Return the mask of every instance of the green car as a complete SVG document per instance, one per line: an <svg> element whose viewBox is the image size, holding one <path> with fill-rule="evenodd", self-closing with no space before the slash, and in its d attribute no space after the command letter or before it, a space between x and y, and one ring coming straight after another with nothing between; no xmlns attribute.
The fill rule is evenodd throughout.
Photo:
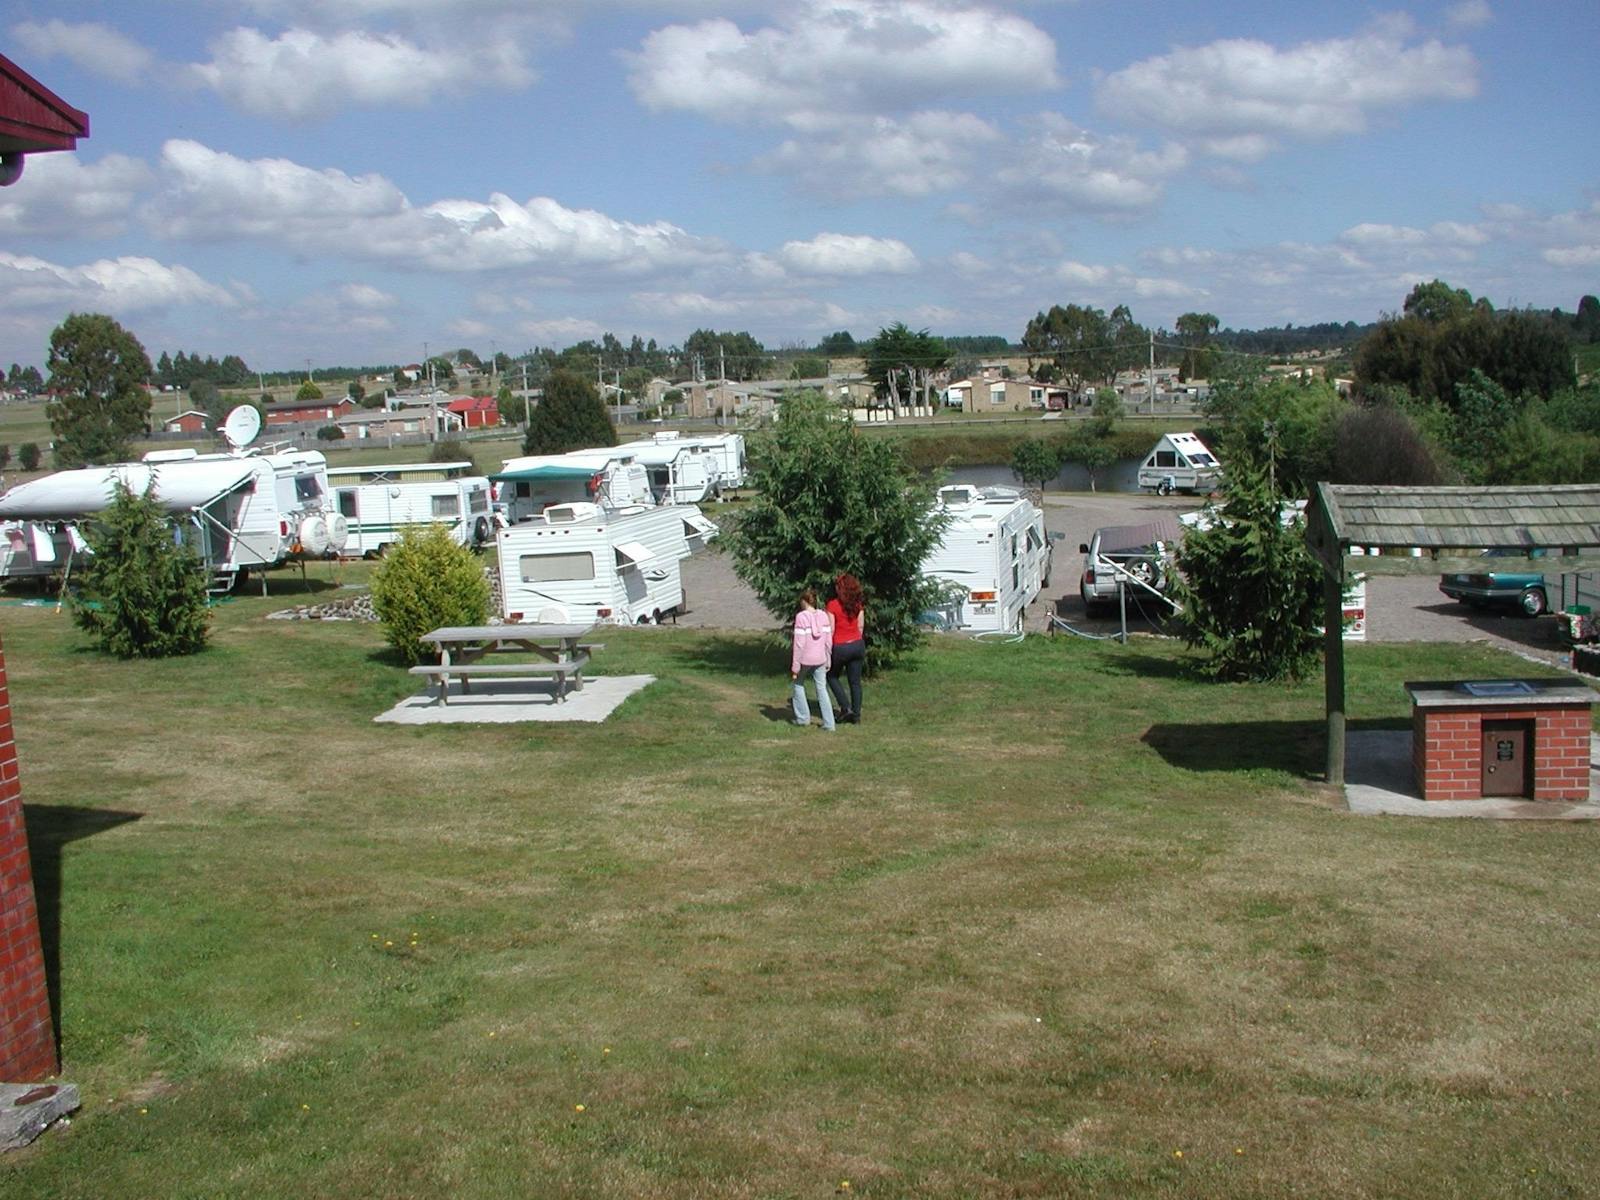
<svg viewBox="0 0 1600 1200"><path fill-rule="evenodd" d="M1450 598L1477 607L1492 605L1515 606L1526 616L1537 617L1548 610L1548 591L1544 574L1525 572L1447 573L1440 578L1440 591ZM1513 551L1485 551L1485 558L1513 556Z"/></svg>

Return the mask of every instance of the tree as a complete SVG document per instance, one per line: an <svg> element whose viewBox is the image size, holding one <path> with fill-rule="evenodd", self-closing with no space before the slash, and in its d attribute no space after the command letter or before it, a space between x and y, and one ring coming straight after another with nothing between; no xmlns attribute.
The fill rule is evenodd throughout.
<svg viewBox="0 0 1600 1200"><path fill-rule="evenodd" d="M616 431L600 400L595 385L586 378L569 372L559 371L552 374L546 384L542 400L529 414L528 425L523 444L524 454L557 454L581 448L617 445Z"/></svg>
<svg viewBox="0 0 1600 1200"><path fill-rule="evenodd" d="M1403 313L1434 324L1440 324L1469 314L1474 309L1474 299L1467 290L1454 288L1437 278L1430 282L1416 284L1403 302Z"/></svg>
<svg viewBox="0 0 1600 1200"><path fill-rule="evenodd" d="M366 397L366 392L364 387L359 380L351 380L347 385L346 393L357 405L363 405Z"/></svg>
<svg viewBox="0 0 1600 1200"><path fill-rule="evenodd" d="M1056 477L1060 470L1061 460L1058 450L1041 439L1029 438L1019 443L1013 451L1010 462L1011 470L1022 482L1036 484L1042 490L1047 483Z"/></svg>
<svg viewBox="0 0 1600 1200"><path fill-rule="evenodd" d="M693 332L685 342L683 349L685 356L692 363L697 360L704 378L725 371L725 378L732 381L750 380L758 377L765 363L765 348L747 332L728 332L718 333L708 329L700 329Z"/></svg>
<svg viewBox="0 0 1600 1200"><path fill-rule="evenodd" d="M1057 369L1058 377L1075 391L1081 391L1088 380L1106 380L1115 373L1116 354L1108 319L1102 310L1072 304L1064 308L1058 305L1030 320L1023 334L1022 345L1028 357L1030 372L1036 359L1050 360Z"/></svg>
<svg viewBox="0 0 1600 1200"><path fill-rule="evenodd" d="M308 378L299 387L295 395L295 402L309 402L323 399L324 395L320 387Z"/></svg>
<svg viewBox="0 0 1600 1200"><path fill-rule="evenodd" d="M226 402L216 384L208 379L197 379L190 386L188 395L190 407L206 414L211 428L217 428L226 411Z"/></svg>
<svg viewBox="0 0 1600 1200"><path fill-rule="evenodd" d="M1315 665L1321 641L1323 581L1321 568L1305 541L1303 522L1283 523L1283 500L1256 463L1230 463L1223 482L1224 499L1208 528L1189 530L1176 553L1179 576L1173 586L1174 597L1181 606L1185 641L1210 655L1204 670L1218 679L1260 682L1300 678Z"/></svg>
<svg viewBox="0 0 1600 1200"><path fill-rule="evenodd" d="M1396 404L1381 403L1368 406L1353 406L1345 410L1335 426L1330 481L1340 483L1429 486L1447 482L1439 452L1407 409Z"/></svg>
<svg viewBox="0 0 1600 1200"><path fill-rule="evenodd" d="M12 457L12 453L9 444L0 444L0 470L4 470L10 464Z"/></svg>
<svg viewBox="0 0 1600 1200"><path fill-rule="evenodd" d="M1209 378L1214 370L1214 352L1209 347L1210 340L1219 327L1219 319L1211 313L1188 312L1179 316L1176 322L1176 332L1186 346L1180 366L1180 378L1185 380Z"/></svg>
<svg viewBox="0 0 1600 1200"><path fill-rule="evenodd" d="M879 395L887 398L896 416L906 404L932 405L932 378L948 364L950 356L942 340L930 334L928 330L912 331L902 322L883 329L866 348L866 373L875 385Z"/></svg>
<svg viewBox="0 0 1600 1200"><path fill-rule="evenodd" d="M40 449L36 443L30 441L21 444L18 451L18 458L19 464L24 471L35 471L40 467L41 455Z"/></svg>
<svg viewBox="0 0 1600 1200"><path fill-rule="evenodd" d="M1589 343L1600 339L1600 299L1589 293L1580 298L1574 322L1575 333L1579 339Z"/></svg>
<svg viewBox="0 0 1600 1200"><path fill-rule="evenodd" d="M342 440L346 437L344 431L338 424L330 423L319 427L316 433L316 438L320 441L328 442Z"/></svg>
<svg viewBox="0 0 1600 1200"><path fill-rule="evenodd" d="M917 617L936 602L939 589L922 573L922 563L939 540L944 518L935 508L933 484L910 468L893 440L863 435L825 397L811 391L786 401L774 431L761 435L752 455L755 495L727 537L736 573L747 582L776 620L787 621L793 614L803 588L824 589L841 571L856 575L865 589L870 616L869 657L882 665L901 659L921 643Z"/></svg>
<svg viewBox="0 0 1600 1200"><path fill-rule="evenodd" d="M480 564L469 548L458 544L443 524L408 527L372 577L371 592L374 610L383 625L384 637L404 662L417 663L431 652L419 639L431 630L445 626L473 626L483 624L489 613L490 587Z"/></svg>
<svg viewBox="0 0 1600 1200"><path fill-rule="evenodd" d="M1126 414L1123 398L1113 387L1102 387L1096 390L1092 411L1092 419L1096 435L1103 438L1109 435L1118 421L1123 419Z"/></svg>
<svg viewBox="0 0 1600 1200"><path fill-rule="evenodd" d="M118 480L112 505L83 526L84 537L93 553L85 557L76 577L79 587L72 608L74 622L93 636L100 650L124 658L148 658L192 654L204 648L208 634L207 579L201 559L187 543L175 538L165 510L154 498L154 480L141 496Z"/></svg>
<svg viewBox="0 0 1600 1200"><path fill-rule="evenodd" d="M136 338L108 315L73 313L51 333L48 361L51 389L55 393L46 410L54 437L57 465L67 468L126 460L133 440L147 431L151 400L144 388L152 372L145 350Z"/></svg>
<svg viewBox="0 0 1600 1200"><path fill-rule="evenodd" d="M815 356L803 355L794 360L788 373L788 378L797 380L814 379L824 379L828 376L830 368L827 359Z"/></svg>
<svg viewBox="0 0 1600 1200"><path fill-rule="evenodd" d="M1077 463L1085 469L1092 492L1097 490L1096 482L1098 473L1110 466L1117 460L1116 448L1107 440L1096 436L1087 428L1079 428L1068 440L1061 453L1062 461Z"/></svg>
<svg viewBox="0 0 1600 1200"><path fill-rule="evenodd" d="M857 353L857 345L852 335L847 331L837 331L822 338L817 347L818 353L828 357L851 357Z"/></svg>
<svg viewBox="0 0 1600 1200"><path fill-rule="evenodd" d="M442 356L430 357L424 367L424 377L431 377L431 381L436 385L442 387L447 387L454 377L454 366L450 360Z"/></svg>

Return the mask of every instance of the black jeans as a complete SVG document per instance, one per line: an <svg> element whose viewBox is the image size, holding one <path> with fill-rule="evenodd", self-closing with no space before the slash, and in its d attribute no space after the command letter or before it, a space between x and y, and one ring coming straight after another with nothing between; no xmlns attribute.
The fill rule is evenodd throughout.
<svg viewBox="0 0 1600 1200"><path fill-rule="evenodd" d="M864 640L835 644L832 649L832 664L827 673L827 683L837 708L859 716L861 709L862 694L861 679L865 656ZM850 703L846 704L845 690L840 681L841 672L848 677Z"/></svg>

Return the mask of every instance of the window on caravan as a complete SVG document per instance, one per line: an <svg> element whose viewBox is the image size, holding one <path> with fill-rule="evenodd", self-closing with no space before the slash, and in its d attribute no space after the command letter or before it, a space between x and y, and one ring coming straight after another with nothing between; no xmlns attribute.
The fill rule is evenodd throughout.
<svg viewBox="0 0 1600 1200"><path fill-rule="evenodd" d="M528 583L591 580L595 577L594 556L589 552L522 555L519 562L521 582Z"/></svg>
<svg viewBox="0 0 1600 1200"><path fill-rule="evenodd" d="M469 503L470 511L474 513L481 513L487 511L490 506L489 496L487 490L480 488L471 492L469 496Z"/></svg>
<svg viewBox="0 0 1600 1200"><path fill-rule="evenodd" d="M347 518L358 518L358 497L354 489L339 491L338 500L339 513Z"/></svg>
<svg viewBox="0 0 1600 1200"><path fill-rule="evenodd" d="M432 514L433 518L455 518L460 516L460 498L456 493L449 495L434 495L430 497Z"/></svg>
<svg viewBox="0 0 1600 1200"><path fill-rule="evenodd" d="M1029 550L1035 550L1040 548L1044 544L1036 527L1030 525L1027 529L1026 534L1026 545Z"/></svg>
<svg viewBox="0 0 1600 1200"><path fill-rule="evenodd" d="M1154 457L1153 466L1170 468L1177 466L1177 453L1172 450L1158 450Z"/></svg>
<svg viewBox="0 0 1600 1200"><path fill-rule="evenodd" d="M304 475L295 477L295 491L297 500L303 502L318 499L321 495L321 488L315 475Z"/></svg>

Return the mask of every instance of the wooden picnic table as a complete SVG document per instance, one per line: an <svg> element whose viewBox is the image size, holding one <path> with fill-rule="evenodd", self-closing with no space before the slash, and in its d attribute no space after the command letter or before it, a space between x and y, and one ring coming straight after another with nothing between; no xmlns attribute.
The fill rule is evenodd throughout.
<svg viewBox="0 0 1600 1200"><path fill-rule="evenodd" d="M471 678L489 676L532 678L548 676L555 677L557 701L565 701L569 678L574 691L582 691L582 671L589 661L588 651L602 649L601 645L582 641L593 630L593 625L519 623L494 625L443 627L421 636L420 641L434 645L439 651L439 664L413 666L409 673L434 678L440 685L440 702L447 704L451 679L460 680L464 694L469 690ZM519 654L524 661L512 663L486 663L481 660L491 654Z"/></svg>

